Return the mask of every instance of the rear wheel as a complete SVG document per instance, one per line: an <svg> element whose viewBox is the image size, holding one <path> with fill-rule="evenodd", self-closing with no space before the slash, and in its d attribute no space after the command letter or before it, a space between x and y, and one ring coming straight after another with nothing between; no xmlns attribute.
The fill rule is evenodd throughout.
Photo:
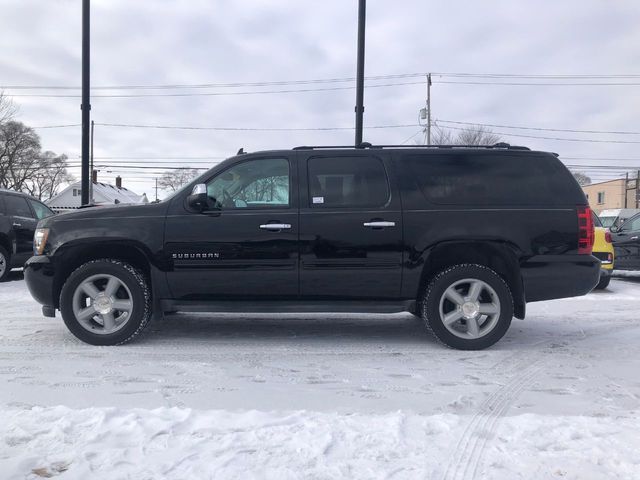
<svg viewBox="0 0 640 480"><path fill-rule="evenodd" d="M513 314L513 299L509 288L502 278L494 271L484 266L475 264L459 264L451 267L441 272L434 277L427 288L422 303L422 316L428 329L433 333L436 338L449 347L465 350L476 350L489 347L501 339L509 328Z"/></svg>
<svg viewBox="0 0 640 480"><path fill-rule="evenodd" d="M605 289L609 286L611 278L610 276L603 276L601 275L599 282L596 286L595 289Z"/></svg>
<svg viewBox="0 0 640 480"><path fill-rule="evenodd" d="M63 286L60 299L61 312L66 326L80 340L93 345L116 345L128 342L140 334L151 318L151 296L147 281L142 273L127 263L111 259L101 259L86 263L74 271Z"/></svg>
<svg viewBox="0 0 640 480"><path fill-rule="evenodd" d="M9 275L11 269L10 264L10 257L8 253L4 247L0 246L0 282L5 280Z"/></svg>

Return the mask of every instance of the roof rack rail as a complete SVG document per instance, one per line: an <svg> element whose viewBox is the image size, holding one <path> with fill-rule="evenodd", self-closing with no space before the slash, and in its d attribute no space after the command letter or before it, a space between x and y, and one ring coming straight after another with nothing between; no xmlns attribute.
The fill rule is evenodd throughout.
<svg viewBox="0 0 640 480"><path fill-rule="evenodd" d="M373 149L398 148L413 149L411 148L428 149L498 149L521 150L530 150L530 148L523 146L517 146L502 142L491 145L374 145L364 142L358 146L348 145L306 146L298 146L293 148L293 150L305 150L328 149L362 149L366 148Z"/></svg>

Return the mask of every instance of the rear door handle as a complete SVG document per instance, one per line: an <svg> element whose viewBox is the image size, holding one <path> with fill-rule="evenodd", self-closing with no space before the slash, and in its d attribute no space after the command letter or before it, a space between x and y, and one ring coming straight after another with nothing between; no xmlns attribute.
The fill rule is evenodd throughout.
<svg viewBox="0 0 640 480"><path fill-rule="evenodd" d="M291 229L291 224L279 223L270 223L268 224L263 224L258 227L261 229L273 231L274 231L286 229Z"/></svg>
<svg viewBox="0 0 640 480"><path fill-rule="evenodd" d="M396 225L395 222L389 221L373 221L371 222L365 222L364 221L363 226L371 228L376 228L393 227Z"/></svg>
<svg viewBox="0 0 640 480"><path fill-rule="evenodd" d="M22 224L14 222L13 225L13 227L20 228L22 227Z"/></svg>
<svg viewBox="0 0 640 480"><path fill-rule="evenodd" d="M639 237L638 236L634 236L629 239L633 240L638 240Z"/></svg>

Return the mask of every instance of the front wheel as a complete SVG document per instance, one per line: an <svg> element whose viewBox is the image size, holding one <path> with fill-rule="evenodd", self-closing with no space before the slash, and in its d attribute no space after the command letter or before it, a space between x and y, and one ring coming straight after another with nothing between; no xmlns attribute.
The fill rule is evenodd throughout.
<svg viewBox="0 0 640 480"><path fill-rule="evenodd" d="M0 282L4 281L9 275L11 269L10 266L10 257L7 251L0 245Z"/></svg>
<svg viewBox="0 0 640 480"><path fill-rule="evenodd" d="M489 347L502 338L509 328L513 315L513 299L510 289L503 279L494 271L484 266L475 264L459 264L451 267L437 274L428 285L422 301L422 316L427 327L439 341L450 347L463 350L477 350Z"/></svg>
<svg viewBox="0 0 640 480"><path fill-rule="evenodd" d="M60 300L60 307L63 319L68 329L79 339L93 345L116 345L126 343L140 334L151 318L151 296L146 277L139 271L127 263L111 259L101 259L88 262L76 269L68 278L62 289Z"/></svg>

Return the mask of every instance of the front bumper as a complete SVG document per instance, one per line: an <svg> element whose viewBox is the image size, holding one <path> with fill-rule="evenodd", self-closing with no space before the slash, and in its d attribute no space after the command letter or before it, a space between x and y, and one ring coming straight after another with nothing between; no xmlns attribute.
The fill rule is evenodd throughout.
<svg viewBox="0 0 640 480"><path fill-rule="evenodd" d="M28 288L33 298L39 303L46 307L48 312L50 312L55 309L57 303L54 298L54 286L55 270L50 258L46 256L33 256L28 260L24 266L24 277Z"/></svg>

